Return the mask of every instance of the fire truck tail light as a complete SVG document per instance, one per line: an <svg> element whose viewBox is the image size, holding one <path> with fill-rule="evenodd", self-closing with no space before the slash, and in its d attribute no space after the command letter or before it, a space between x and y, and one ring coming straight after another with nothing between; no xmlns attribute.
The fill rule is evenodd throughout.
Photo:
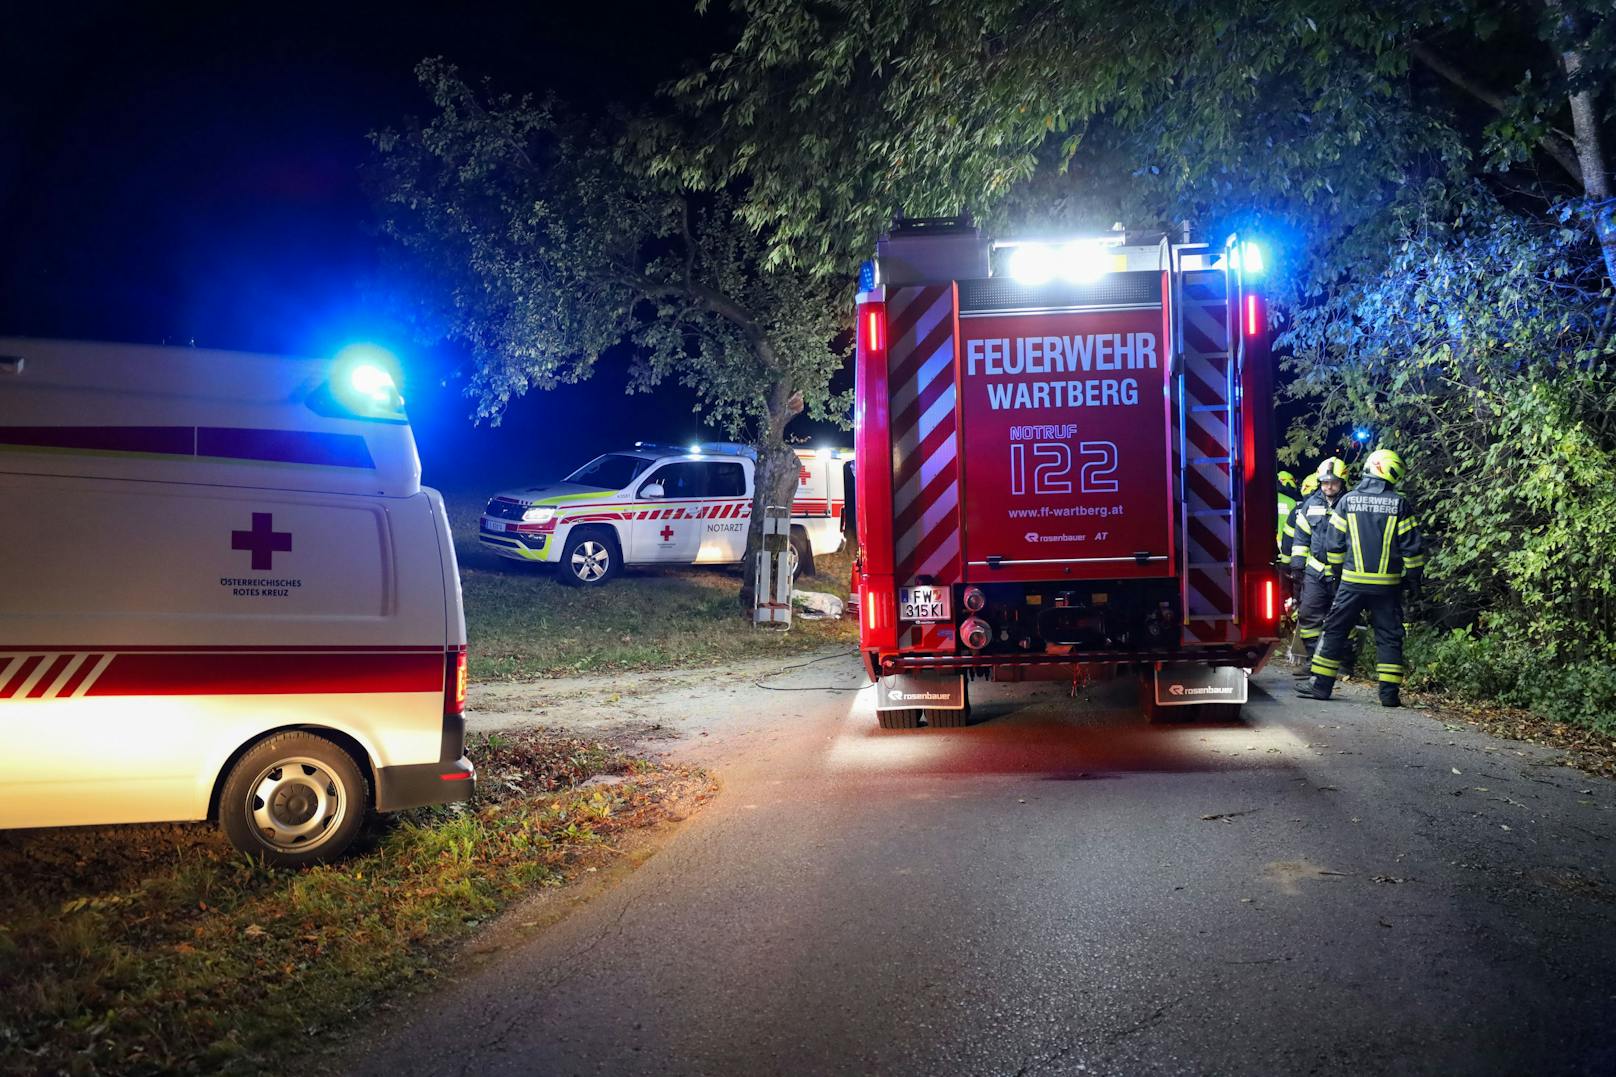
<svg viewBox="0 0 1616 1077"><path fill-rule="evenodd" d="M1264 620L1270 622L1276 621L1278 616L1277 584L1273 577L1265 578L1262 585L1262 607Z"/></svg>
<svg viewBox="0 0 1616 1077"><path fill-rule="evenodd" d="M878 308L873 306L866 309L865 320L865 346L867 351L874 352L881 351L884 347L884 328L882 314Z"/></svg>
<svg viewBox="0 0 1616 1077"><path fill-rule="evenodd" d="M1248 336L1257 336L1259 329L1258 306L1256 294L1247 294L1246 299L1246 332Z"/></svg>

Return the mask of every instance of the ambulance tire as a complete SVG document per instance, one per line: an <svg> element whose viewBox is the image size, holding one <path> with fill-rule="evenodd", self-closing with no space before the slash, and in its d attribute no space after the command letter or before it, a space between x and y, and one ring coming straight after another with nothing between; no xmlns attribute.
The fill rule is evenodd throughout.
<svg viewBox="0 0 1616 1077"><path fill-rule="evenodd" d="M877 711L879 728L904 730L915 729L919 727L923 711L917 709Z"/></svg>
<svg viewBox="0 0 1616 1077"><path fill-rule="evenodd" d="M622 566L622 554L614 532L609 528L574 528L569 535L556 569L559 582L573 587L592 587L604 585L620 573Z"/></svg>
<svg viewBox="0 0 1616 1077"><path fill-rule="evenodd" d="M799 527L794 527L791 532L790 539L791 546L796 555L795 560L795 572L794 579L801 576L812 577L816 574L811 544L805 530Z"/></svg>
<svg viewBox="0 0 1616 1077"><path fill-rule="evenodd" d="M221 829L237 849L274 867L289 868L327 862L341 856L363 827L370 803L369 783L363 769L348 752L332 741L309 732L289 731L271 735L251 746L230 770L220 791L218 812ZM275 821L285 821L284 831L275 830Z"/></svg>

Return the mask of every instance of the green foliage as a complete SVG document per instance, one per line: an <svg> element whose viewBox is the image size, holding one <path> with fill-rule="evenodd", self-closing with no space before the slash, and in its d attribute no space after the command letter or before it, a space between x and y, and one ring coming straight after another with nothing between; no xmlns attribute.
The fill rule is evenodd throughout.
<svg viewBox="0 0 1616 1077"><path fill-rule="evenodd" d="M623 129L571 116L559 104L469 86L452 64L430 59L417 72L437 112L425 125L376 133L384 231L407 252L435 301L426 325L469 346L473 361L472 388L479 416L495 420L515 395L588 377L602 352L624 343L635 348L629 390L646 392L670 378L696 391L706 423L735 437L776 441L786 421L804 408L817 418L842 419L848 402L829 393L829 378L846 360L834 342L846 336L846 305L839 293L788 275L759 273L761 238L730 226L731 206L725 194L698 195L676 182L656 178L629 140L602 133Z"/></svg>
<svg viewBox="0 0 1616 1077"><path fill-rule="evenodd" d="M1321 456L1344 426L1366 425L1414 465L1405 487L1434 546L1428 567L1433 614L1532 648L1541 661L1570 663L1616 657L1616 563L1601 555L1616 539L1616 352L1610 341L1611 300L1601 286L1599 255L1582 232L1510 213L1477 188L1456 197L1434 188L1400 214L1401 230L1385 262L1342 279L1323 301L1299 310L1281 342L1291 347L1289 392L1312 406L1291 431L1287 456L1298 462Z"/></svg>
<svg viewBox="0 0 1616 1077"><path fill-rule="evenodd" d="M1445 632L1423 626L1408 636L1408 655L1411 666L1410 687L1440 693L1473 702L1496 702L1527 709L1551 719L1590 728L1616 737L1616 666L1601 660L1558 662L1548 660L1540 650L1497 634L1482 635L1462 627Z"/></svg>

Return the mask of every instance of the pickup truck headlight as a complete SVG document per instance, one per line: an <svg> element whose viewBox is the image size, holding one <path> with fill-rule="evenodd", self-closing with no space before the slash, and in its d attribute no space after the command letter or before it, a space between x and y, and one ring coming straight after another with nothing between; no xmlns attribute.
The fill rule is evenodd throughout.
<svg viewBox="0 0 1616 1077"><path fill-rule="evenodd" d="M522 521L526 523L547 523L554 519L556 512L555 507L535 506L527 509L523 514Z"/></svg>

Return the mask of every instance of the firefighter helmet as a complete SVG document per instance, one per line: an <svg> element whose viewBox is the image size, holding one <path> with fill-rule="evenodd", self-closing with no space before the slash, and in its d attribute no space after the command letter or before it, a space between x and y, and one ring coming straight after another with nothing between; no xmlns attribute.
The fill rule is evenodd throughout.
<svg viewBox="0 0 1616 1077"><path fill-rule="evenodd" d="M1404 475L1405 465L1399 454L1392 450L1382 448L1370 453L1364 468L1368 474L1382 479L1392 486L1398 485Z"/></svg>
<svg viewBox="0 0 1616 1077"><path fill-rule="evenodd" d="M1334 479L1345 483L1347 475L1347 465L1340 457L1329 457L1319 463L1314 476L1318 480Z"/></svg>
<svg viewBox="0 0 1616 1077"><path fill-rule="evenodd" d="M1313 493L1319 487L1319 478L1317 474L1309 473L1302 481L1300 487L1301 494L1305 497Z"/></svg>
<svg viewBox="0 0 1616 1077"><path fill-rule="evenodd" d="M1279 487L1283 490L1294 490L1297 486L1296 480L1293 474L1287 470L1282 470L1278 472L1277 479Z"/></svg>

